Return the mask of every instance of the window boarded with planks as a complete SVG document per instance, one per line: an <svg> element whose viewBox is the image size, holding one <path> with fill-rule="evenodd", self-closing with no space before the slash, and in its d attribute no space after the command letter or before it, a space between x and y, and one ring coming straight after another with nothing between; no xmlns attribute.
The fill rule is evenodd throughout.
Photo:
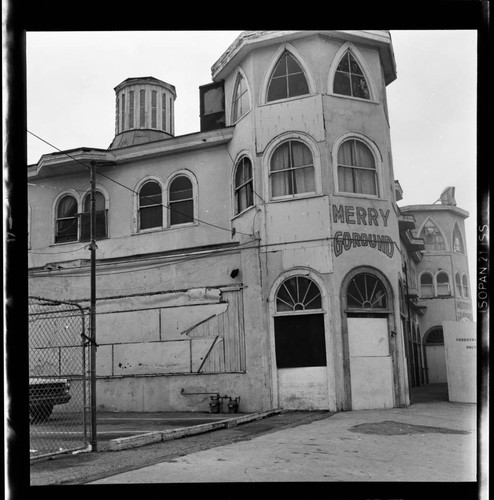
<svg viewBox="0 0 494 500"><path fill-rule="evenodd" d="M216 373L245 371L245 343L242 290L222 292L223 301L229 303L226 311L220 314L212 316L191 328L185 333L192 340L191 347L192 351L193 371L197 373ZM194 355L194 343L208 341L208 351L197 359Z"/></svg>

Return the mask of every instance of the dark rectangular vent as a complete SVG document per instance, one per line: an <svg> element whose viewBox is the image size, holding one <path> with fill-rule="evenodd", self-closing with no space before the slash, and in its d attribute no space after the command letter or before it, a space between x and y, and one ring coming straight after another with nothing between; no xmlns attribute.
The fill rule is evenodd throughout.
<svg viewBox="0 0 494 500"><path fill-rule="evenodd" d="M201 132L223 128L226 126L225 115L225 105L224 86L223 81L204 85L199 87L200 95L200 122Z"/></svg>

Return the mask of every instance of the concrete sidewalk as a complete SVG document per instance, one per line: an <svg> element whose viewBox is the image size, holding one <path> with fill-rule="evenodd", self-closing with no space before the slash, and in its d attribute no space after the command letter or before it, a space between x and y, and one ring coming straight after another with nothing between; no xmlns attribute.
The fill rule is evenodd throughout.
<svg viewBox="0 0 494 500"><path fill-rule="evenodd" d="M345 481L402 481L413 482L428 481L461 482L476 481L476 449L477 445L476 422L476 405L440 401L415 404L407 408L342 412L308 424L255 437L250 440L217 447L102 479L87 484L236 482Z"/></svg>

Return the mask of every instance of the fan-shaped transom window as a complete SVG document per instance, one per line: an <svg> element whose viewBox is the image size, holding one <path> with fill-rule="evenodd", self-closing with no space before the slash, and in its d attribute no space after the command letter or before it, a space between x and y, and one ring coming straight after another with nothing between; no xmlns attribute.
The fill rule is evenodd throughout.
<svg viewBox="0 0 494 500"><path fill-rule="evenodd" d="M348 139L341 144L338 150L338 186L340 192L363 194L378 196L378 194L376 166L374 156L370 149L361 141L356 139Z"/></svg>
<svg viewBox="0 0 494 500"><path fill-rule="evenodd" d="M351 279L347 289L347 307L354 309L387 309L387 294L386 289L382 281L374 275L369 273L360 273Z"/></svg>
<svg viewBox="0 0 494 500"><path fill-rule="evenodd" d="M248 89L244 77L239 73L236 81L232 106L233 111L232 116L232 122L234 123L247 113L250 109L250 103Z"/></svg>
<svg viewBox="0 0 494 500"><path fill-rule="evenodd" d="M250 159L246 157L244 157L238 162L235 174L235 190L234 194L235 200L235 212L237 215L253 205L253 188L252 165Z"/></svg>
<svg viewBox="0 0 494 500"><path fill-rule="evenodd" d="M428 345L443 345L444 343L444 337L443 330L441 327L437 327L429 331L430 332L426 335L425 344Z"/></svg>
<svg viewBox="0 0 494 500"><path fill-rule="evenodd" d="M107 235L107 215L105 197L101 192L95 192L95 238L105 238ZM91 197L90 193L87 193L84 199L83 206L83 212L81 215L81 240L90 240L90 213Z"/></svg>
<svg viewBox="0 0 494 500"><path fill-rule="evenodd" d="M446 296L450 295L450 288L449 277L447 273L442 271L437 274L436 278L437 292L438 296Z"/></svg>
<svg viewBox="0 0 494 500"><path fill-rule="evenodd" d="M169 191L170 193L169 207L170 211L170 225L175 225L193 222L194 220L194 210L193 189L191 180L186 176L182 175L177 177L171 182Z"/></svg>
<svg viewBox="0 0 494 500"><path fill-rule="evenodd" d="M456 223L453 232L453 246L454 252L460 253L464 254L464 249L463 240L460 231L457 224Z"/></svg>
<svg viewBox="0 0 494 500"><path fill-rule="evenodd" d="M342 58L336 70L334 80L333 89L333 93L366 99L370 99L370 94L368 85L365 77L357 61L350 51L347 51Z"/></svg>
<svg viewBox="0 0 494 500"><path fill-rule="evenodd" d="M311 279L301 276L295 276L284 281L279 288L276 297L276 312L301 312L309 310L322 309L321 293L318 287Z"/></svg>
<svg viewBox="0 0 494 500"><path fill-rule="evenodd" d="M73 241L77 241L78 237L78 204L76 199L70 195L65 195L58 202L56 212L56 218L55 241L56 243L60 243Z"/></svg>
<svg viewBox="0 0 494 500"><path fill-rule="evenodd" d="M277 147L272 156L270 162L270 175L271 195L273 198L283 196L297 195L303 193L311 193L315 192L314 167L312 153L308 146L301 141L291 140L283 143Z"/></svg>
<svg viewBox="0 0 494 500"><path fill-rule="evenodd" d="M430 251L440 251L445 250L445 245L443 237L439 230L432 220L428 219L421 230L420 237L424 239L425 250Z"/></svg>
<svg viewBox="0 0 494 500"><path fill-rule="evenodd" d="M143 185L139 191L139 228L143 230L157 227L161 228L163 224L162 195L162 190L160 184L155 181L148 181Z"/></svg>
<svg viewBox="0 0 494 500"><path fill-rule="evenodd" d="M309 89L306 77L298 62L288 51L285 51L279 60L271 76L268 88L267 98L267 102L298 96L304 95L309 93Z"/></svg>

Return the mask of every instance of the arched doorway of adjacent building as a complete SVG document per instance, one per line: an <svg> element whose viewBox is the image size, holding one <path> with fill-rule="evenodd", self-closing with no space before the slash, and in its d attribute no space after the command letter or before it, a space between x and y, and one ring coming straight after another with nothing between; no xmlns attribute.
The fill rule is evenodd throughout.
<svg viewBox="0 0 494 500"><path fill-rule="evenodd" d="M393 325L392 304L390 289L385 278L372 268L353 270L344 280L342 290L343 313L346 317L346 335L343 331L346 353L345 376L351 383L346 385L351 395L351 406L352 410L365 409L389 408L395 406L395 381L397 368L394 361L396 346L391 334L394 329Z"/></svg>
<svg viewBox="0 0 494 500"><path fill-rule="evenodd" d="M446 362L443 330L441 326L436 326L429 330L424 337L425 353L427 372L427 381L429 384L446 383L447 381Z"/></svg>
<svg viewBox="0 0 494 500"><path fill-rule="evenodd" d="M331 409L329 391L326 328L326 313L325 302L319 286L309 275L300 273L286 277L276 286L273 299L274 343L276 373L275 379L279 406L286 409Z"/></svg>

